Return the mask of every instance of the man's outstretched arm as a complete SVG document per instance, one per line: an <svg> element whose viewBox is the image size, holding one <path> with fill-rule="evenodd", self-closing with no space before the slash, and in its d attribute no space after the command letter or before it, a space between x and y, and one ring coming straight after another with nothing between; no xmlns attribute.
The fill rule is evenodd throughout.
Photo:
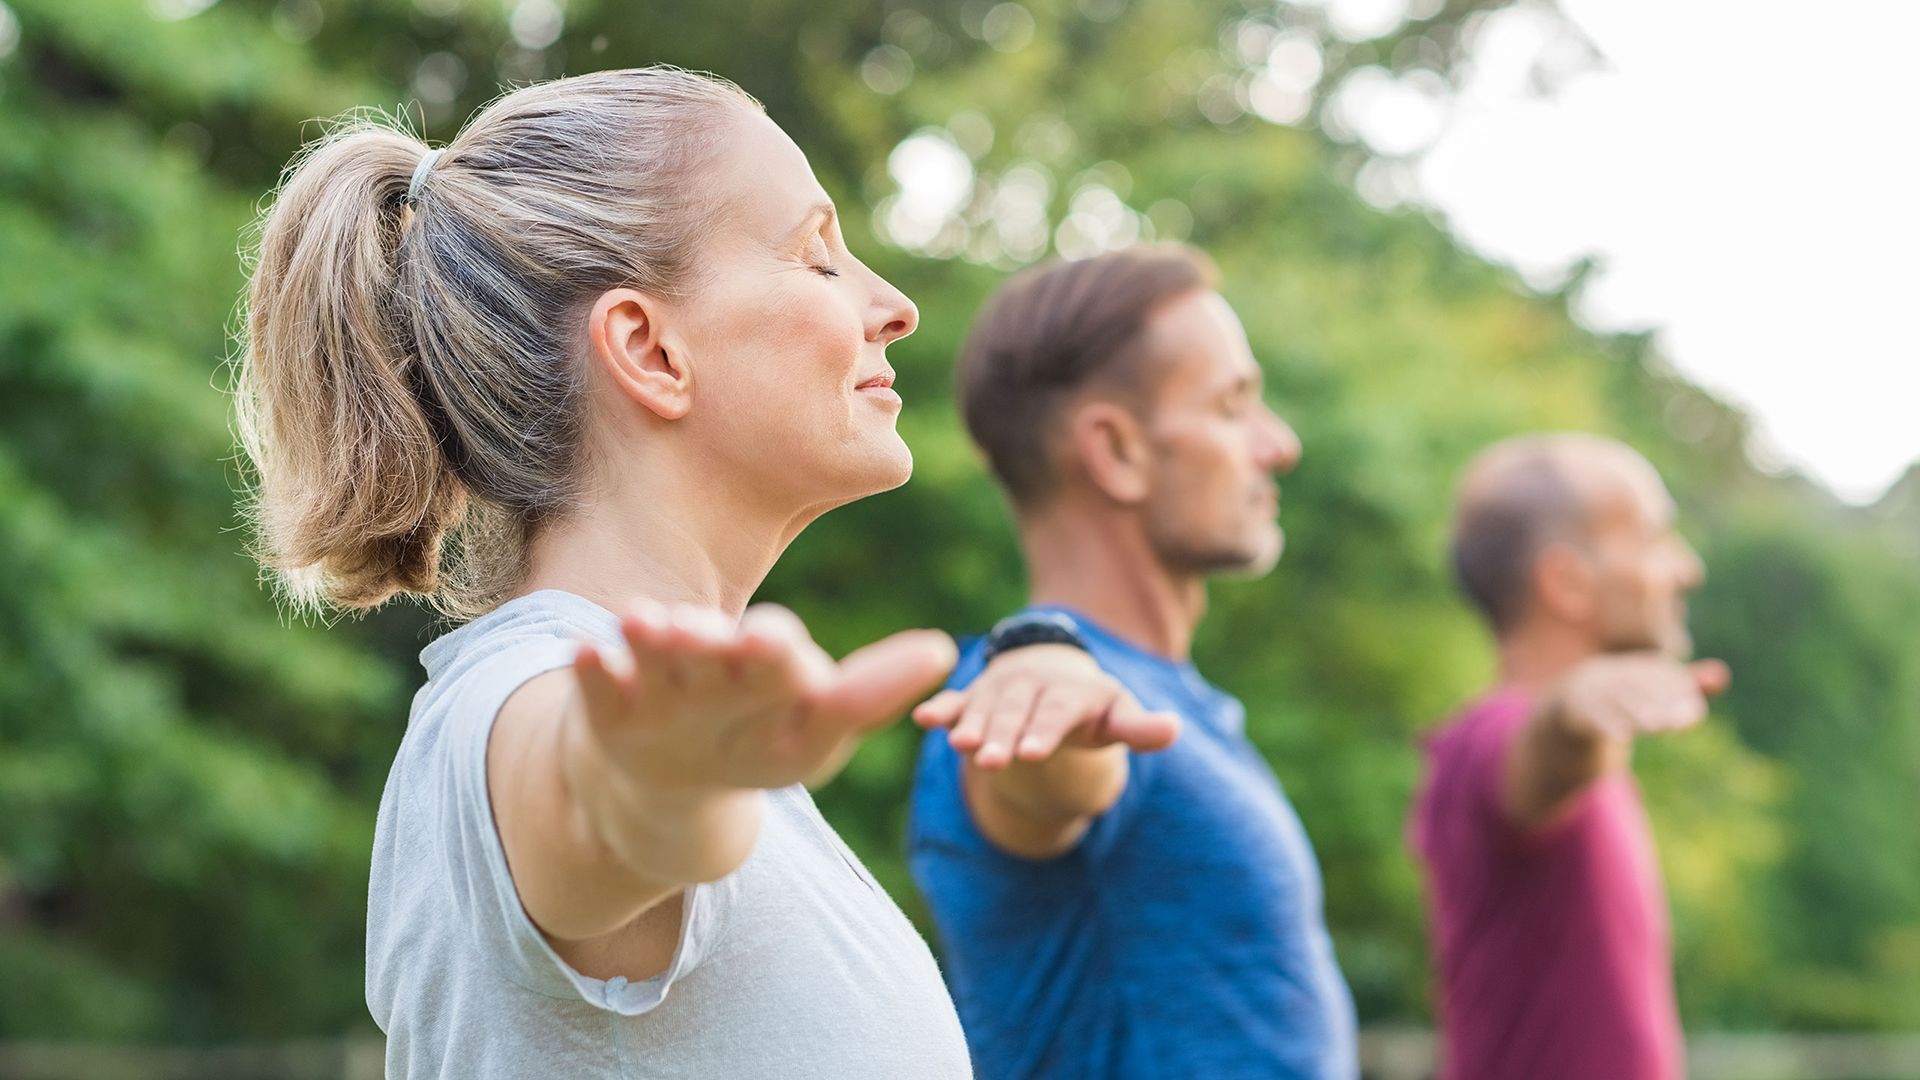
<svg viewBox="0 0 1920 1080"><path fill-rule="evenodd" d="M1686 663L1650 652L1593 657L1579 665L1541 698L1528 722L1517 732L1506 756L1502 795L1507 815L1522 828L1539 828L1558 821L1593 781L1627 764L1633 741L1641 735L1685 729L1699 723L1707 715L1707 700L1723 691L1731 679L1726 665L1714 660Z"/></svg>
<svg viewBox="0 0 1920 1080"><path fill-rule="evenodd" d="M947 728L951 745L962 755L962 788L977 826L996 847L1030 860L1057 857L1076 845L1094 820L1117 802L1129 778L1128 750L1152 751L1170 745L1178 735L1179 718L1167 713L1148 712L1085 652L1070 645L1040 644L1003 652L966 689L944 691L916 709L913 718L925 728Z"/></svg>

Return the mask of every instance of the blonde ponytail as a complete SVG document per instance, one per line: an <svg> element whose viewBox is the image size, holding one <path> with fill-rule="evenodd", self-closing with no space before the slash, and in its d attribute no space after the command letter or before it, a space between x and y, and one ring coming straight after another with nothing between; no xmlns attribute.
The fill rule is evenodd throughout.
<svg viewBox="0 0 1920 1080"><path fill-rule="evenodd" d="M577 505L585 472L579 318L599 293L626 284L672 298L691 288L709 215L691 175L713 154L722 112L759 104L724 79L660 67L599 73L524 87L491 104L423 168L427 146L382 116L352 116L298 155L256 229L236 387L239 437L251 465L251 506L261 561L301 607L364 610L400 594L418 594L456 618L482 614L509 595L523 574L527 539Z"/></svg>
<svg viewBox="0 0 1920 1080"><path fill-rule="evenodd" d="M288 593L300 604L371 608L399 592L435 593L443 541L465 512L466 496L421 399L419 355L396 310L403 301L394 261L408 211L406 188L427 147L409 136L369 120L338 129L302 152L263 224L248 295L239 431L257 472L256 521L265 561L283 572Z"/></svg>

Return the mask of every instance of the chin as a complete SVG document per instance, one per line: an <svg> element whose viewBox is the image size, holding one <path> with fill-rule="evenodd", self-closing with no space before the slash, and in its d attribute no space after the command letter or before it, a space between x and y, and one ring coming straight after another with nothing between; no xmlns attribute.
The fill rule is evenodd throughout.
<svg viewBox="0 0 1920 1080"><path fill-rule="evenodd" d="M1275 568L1285 550L1285 533L1277 526L1270 526L1263 529L1248 545L1245 557L1238 570L1240 574L1250 577L1264 576Z"/></svg>
<svg viewBox="0 0 1920 1080"><path fill-rule="evenodd" d="M889 432L886 438L875 445L861 447L857 453L855 466L849 470L848 486L852 491L848 500L885 492L902 486L910 479L913 467L913 458L910 450L897 433Z"/></svg>
<svg viewBox="0 0 1920 1080"><path fill-rule="evenodd" d="M1225 571L1228 575L1250 579L1263 577L1275 569L1281 557L1282 544L1277 541L1261 549L1247 553L1238 563Z"/></svg>
<svg viewBox="0 0 1920 1080"><path fill-rule="evenodd" d="M1171 564L1184 566L1195 572L1232 578L1253 579L1262 577L1273 570L1280 558L1282 544L1277 529L1273 534L1236 543L1213 546L1195 545L1175 550L1168 560Z"/></svg>

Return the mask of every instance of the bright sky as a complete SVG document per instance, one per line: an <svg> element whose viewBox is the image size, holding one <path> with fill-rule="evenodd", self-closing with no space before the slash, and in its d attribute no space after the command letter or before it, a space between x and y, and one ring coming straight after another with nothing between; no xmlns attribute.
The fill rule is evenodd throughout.
<svg viewBox="0 0 1920 1080"><path fill-rule="evenodd" d="M1920 344L1911 320L1920 309L1920 154L1920 4L1899 0L1828 0L1818 5L1716 0L1563 0L1562 7L1601 54L1598 63L1542 94L1527 87L1538 56L1578 56L1572 41L1555 41L1554 20L1527 6L1494 16L1481 28L1464 92L1451 110L1434 108L1424 88L1373 71L1339 113L1374 148L1407 155L1399 192L1436 209L1466 243L1544 283L1585 253L1603 266L1581 298L1581 318L1601 329L1655 329L1663 351L1682 373L1751 412L1761 425L1755 461L1799 466L1851 501L1871 501L1920 456ZM1406 12L1407 0L1325 0L1337 30L1346 17L1359 37ZM1392 198L1395 182L1375 175L1376 195Z"/></svg>

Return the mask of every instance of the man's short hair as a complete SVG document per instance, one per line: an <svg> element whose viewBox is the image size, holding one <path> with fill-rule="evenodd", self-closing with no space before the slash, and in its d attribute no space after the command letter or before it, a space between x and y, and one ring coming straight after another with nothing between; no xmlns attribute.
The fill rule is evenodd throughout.
<svg viewBox="0 0 1920 1080"><path fill-rule="evenodd" d="M965 424L1015 505L1030 505L1050 492L1058 479L1049 452L1050 437L1061 407L1082 389L1101 380L1126 390L1128 381L1143 377L1143 328L1156 309L1172 299L1216 286L1217 270L1204 254L1186 245L1158 244L1133 247L1077 261L1056 261L1018 273L993 296L973 324L959 359L957 396Z"/></svg>
<svg viewBox="0 0 1920 1080"><path fill-rule="evenodd" d="M1570 459L1581 451L1618 446L1593 436L1569 433L1517 437L1495 445L1476 458L1461 494L1451 537L1451 562L1456 584L1498 634L1514 627L1531 599L1535 564L1548 546L1580 536L1588 524L1588 510Z"/></svg>

